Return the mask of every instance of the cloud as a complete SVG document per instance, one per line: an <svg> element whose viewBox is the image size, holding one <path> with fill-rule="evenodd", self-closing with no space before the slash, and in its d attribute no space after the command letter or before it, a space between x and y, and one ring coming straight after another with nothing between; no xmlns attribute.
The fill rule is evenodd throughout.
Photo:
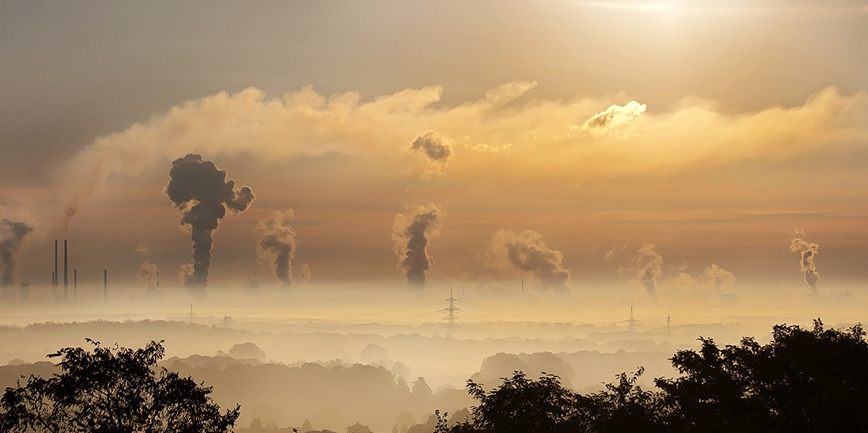
<svg viewBox="0 0 868 433"><path fill-rule="evenodd" d="M423 177L442 175L445 168L449 163L453 155L453 151L447 140L437 134L433 131L428 131L422 135L416 137L410 144L409 149L417 152L421 152L426 155L430 162L428 169L423 173Z"/></svg>
<svg viewBox="0 0 868 433"><path fill-rule="evenodd" d="M256 228L262 234L257 245L257 254L264 259L271 260L274 266L276 275L285 286L291 285L293 281L292 276L292 261L296 253L296 235L291 226L294 213L293 209L289 209L284 212L275 212L270 217L258 222Z"/></svg>
<svg viewBox="0 0 868 433"><path fill-rule="evenodd" d="M147 247L143 245L138 245L135 250L137 252L147 255L149 254L149 251Z"/></svg>
<svg viewBox="0 0 868 433"><path fill-rule="evenodd" d="M535 81L513 81L515 82L506 83L494 89L490 90L485 93L485 100L489 103L495 105L503 105L520 97L539 84Z"/></svg>
<svg viewBox="0 0 868 433"><path fill-rule="evenodd" d="M189 154L181 158L175 160L169 173L170 180L164 191L178 210L182 211L181 226L189 225L192 229L193 253L192 272L186 269L185 286L189 288L204 289L207 283L211 261L211 251L213 243L212 233L218 228L219 221L229 212L240 213L247 209L254 200L253 191L247 186L236 188L234 180L227 180L226 171L218 169L213 162L205 160L198 154Z"/></svg>
<svg viewBox="0 0 868 433"><path fill-rule="evenodd" d="M644 114L646 110L646 105L635 101L631 101L623 106L613 105L609 106L605 111L597 113L590 118L584 123L583 128L595 136L612 135L618 132L621 126L628 124L636 118Z"/></svg>
<svg viewBox="0 0 868 433"><path fill-rule="evenodd" d="M422 289L425 285L425 273L433 263L433 258L428 255L427 249L429 238L439 235L441 224L441 211L435 204L429 204L409 207L410 213L406 215L400 214L396 215L392 230L392 238L394 242L393 250L398 256L398 269L405 273L410 288Z"/></svg>
<svg viewBox="0 0 868 433"><path fill-rule="evenodd" d="M540 283L542 287L547 289L564 290L569 289L570 274L562 265L563 253L559 251L548 248L540 234L532 230L517 233L510 231L500 230L492 237L491 246L492 252L495 256L505 260L512 266L522 272L528 274Z"/></svg>

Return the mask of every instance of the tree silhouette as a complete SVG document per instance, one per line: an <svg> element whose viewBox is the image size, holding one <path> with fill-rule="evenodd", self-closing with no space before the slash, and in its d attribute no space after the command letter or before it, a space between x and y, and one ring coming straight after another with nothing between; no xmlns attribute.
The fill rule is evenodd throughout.
<svg viewBox="0 0 868 433"><path fill-rule="evenodd" d="M98 342L87 339L94 347L92 353L82 348L67 347L47 356L51 358L60 357L61 372L47 379L30 375L25 385L7 389L0 400L0 430L7 432L46 432L59 433L76 432L111 433L143 432L148 433L222 433L231 430L240 413L240 406L221 414L219 406L210 400L211 388L199 385L189 377L183 378L156 365L165 353L161 342L151 342L141 349L105 348Z"/></svg>

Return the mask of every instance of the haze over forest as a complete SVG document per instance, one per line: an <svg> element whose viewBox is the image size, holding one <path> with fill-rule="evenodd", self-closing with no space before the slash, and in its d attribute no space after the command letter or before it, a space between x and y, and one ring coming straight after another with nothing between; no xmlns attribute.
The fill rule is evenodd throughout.
<svg viewBox="0 0 868 433"><path fill-rule="evenodd" d="M507 2L187 2L176 4L93 2L0 2L0 286L0 387L11 386L22 373L53 371L44 355L89 339L132 348L165 339L166 366L212 385L221 406L243 405L239 428L258 418L264 423L340 431L357 422L382 432L425 423L436 408L454 413L474 404L462 387L470 377L491 387L514 370L555 373L573 390L596 390L619 373L645 366L644 382L676 375L668 360L677 349L696 348L699 335L727 344L749 335L767 342L772 324L809 324L817 317L836 329L864 321L868 259L868 7L863 1L573 1Z"/></svg>

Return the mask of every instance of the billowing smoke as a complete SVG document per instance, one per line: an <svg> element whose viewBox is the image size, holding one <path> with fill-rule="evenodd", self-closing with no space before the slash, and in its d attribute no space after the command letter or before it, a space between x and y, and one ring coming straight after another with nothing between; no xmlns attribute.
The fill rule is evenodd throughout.
<svg viewBox="0 0 868 433"><path fill-rule="evenodd" d="M302 263L300 270L301 277L300 278L302 282L308 282L312 279L310 268L308 263Z"/></svg>
<svg viewBox="0 0 868 433"><path fill-rule="evenodd" d="M447 162L453 153L450 146L444 143L444 140L433 131L427 131L426 133L415 138L411 144L411 148L416 151L421 151L433 162Z"/></svg>
<svg viewBox="0 0 868 433"><path fill-rule="evenodd" d="M494 254L504 258L513 266L521 271L529 274L546 288L565 290L569 288L570 274L562 265L563 253L559 251L548 248L545 244L541 235L534 231L528 230L517 234L511 231L500 230L492 237L492 250Z"/></svg>
<svg viewBox="0 0 868 433"><path fill-rule="evenodd" d="M254 195L249 187L236 188L234 180L227 180L226 172L217 168L213 162L203 160L199 154L190 154L175 160L169 174L170 180L164 192L183 214L180 223L191 227L193 247L192 273L189 269L183 273L185 286L192 288L203 289L207 284L213 241L212 232L218 228L219 220L225 216L227 211L239 213L247 209L254 200Z"/></svg>
<svg viewBox="0 0 868 433"><path fill-rule="evenodd" d="M725 287L729 287L735 284L736 279L734 274L721 268L717 264L713 264L705 269L704 274L700 276L700 282L707 284L709 284L718 289Z"/></svg>
<svg viewBox="0 0 868 433"><path fill-rule="evenodd" d="M25 236L34 230L24 222L15 222L8 219L3 219L0 222L0 260L2 260L2 270L0 270L0 284L4 289L13 285L16 274L16 262L17 252L21 245Z"/></svg>
<svg viewBox="0 0 868 433"><path fill-rule="evenodd" d="M395 218L392 230L392 238L395 244L393 249L398 256L398 269L405 273L410 287L420 289L425 287L425 273L433 263L433 258L428 255L427 248L430 237L438 235L441 227L441 211L436 205L430 204L414 207L408 215L398 214Z"/></svg>
<svg viewBox="0 0 868 433"><path fill-rule="evenodd" d="M296 235L291 226L294 212L291 208L283 212L276 212L270 217L258 222L256 229L262 233L257 246L257 252L260 258L273 261L276 275L286 287L293 283L291 263L296 253Z"/></svg>
<svg viewBox="0 0 868 433"><path fill-rule="evenodd" d="M145 283L148 288L153 288L159 286L159 271L158 266L148 261L146 261L141 264L140 268L136 274L137 279Z"/></svg>
<svg viewBox="0 0 868 433"><path fill-rule="evenodd" d="M663 272L662 268L663 264L663 259L661 255L655 251L655 244L644 244L641 248L637 250L637 254L632 263L639 269L636 273L636 279L646 290L648 294L652 299L656 299L657 280L662 276Z"/></svg>
<svg viewBox="0 0 868 433"><path fill-rule="evenodd" d="M592 135L596 136L611 135L618 131L620 127L629 123L634 119L644 114L646 110L646 105L635 101L631 101L624 106L610 105L605 111L597 113L584 123L583 128L589 131Z"/></svg>
<svg viewBox="0 0 868 433"><path fill-rule="evenodd" d="M814 293L817 293L817 283L819 279L819 274L814 262L814 258L818 252L818 244L814 243L810 243L800 238L797 238L792 240L790 247L791 252L800 253L800 268L804 275L805 282L809 285Z"/></svg>

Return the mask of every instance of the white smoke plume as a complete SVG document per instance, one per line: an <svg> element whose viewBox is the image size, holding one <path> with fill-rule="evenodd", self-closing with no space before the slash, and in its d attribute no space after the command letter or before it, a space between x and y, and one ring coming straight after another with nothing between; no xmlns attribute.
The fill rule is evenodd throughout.
<svg viewBox="0 0 868 433"><path fill-rule="evenodd" d="M141 264L140 268L136 274L137 279L145 283L148 288L153 288L159 286L159 271L158 266L148 261L146 261Z"/></svg>
<svg viewBox="0 0 868 433"><path fill-rule="evenodd" d="M260 258L272 261L277 278L287 287L293 283L292 274L292 261L296 253L296 235L291 226L294 215L293 209L288 209L284 212L275 212L270 217L258 222L256 228L262 234L257 245L257 252Z"/></svg>
<svg viewBox="0 0 868 433"><path fill-rule="evenodd" d="M539 233L529 230L519 233L501 230L494 235L491 242L492 252L497 256L508 261L515 268L530 275L546 289L564 290L569 289L570 274L562 265L563 253L559 251L548 248Z"/></svg>
<svg viewBox="0 0 868 433"><path fill-rule="evenodd" d="M800 269L804 274L804 280L810 287L814 293L817 293L817 283L819 279L819 275L814 260L819 248L818 244L814 243L810 243L800 238L791 240L790 251L794 253L800 253Z"/></svg>
<svg viewBox="0 0 868 433"><path fill-rule="evenodd" d="M637 250L637 255L633 258L632 263L637 269L635 279L645 288L647 293L652 299L656 299L658 279L663 276L663 258L659 253L655 251L655 244L645 244Z"/></svg>
<svg viewBox="0 0 868 433"><path fill-rule="evenodd" d="M410 287L416 289L424 288L426 279L425 273L433 263L433 258L426 252L430 237L439 235L441 224L441 210L435 205L430 203L425 205L410 207L411 211L408 215L396 214L392 230L392 238L394 242L393 250L398 256L398 269L405 273Z"/></svg>

